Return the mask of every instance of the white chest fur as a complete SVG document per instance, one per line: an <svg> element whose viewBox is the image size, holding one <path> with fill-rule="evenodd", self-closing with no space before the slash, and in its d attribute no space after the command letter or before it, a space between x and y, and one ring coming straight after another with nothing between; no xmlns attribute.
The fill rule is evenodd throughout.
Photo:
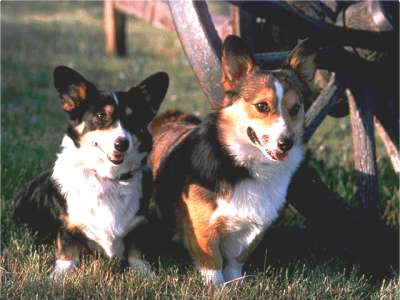
<svg viewBox="0 0 400 300"><path fill-rule="evenodd" d="M291 150L290 156L288 161L282 162L276 164L258 165L251 167L251 171L253 178L245 180L235 185L229 199L219 198L217 201L217 208L213 214L211 222L222 217L226 229L228 232L225 239L222 243L223 254L225 258L234 258L239 256L254 240L258 236L278 217L279 213L285 202L287 190L291 177L302 159L302 151L299 147Z"/></svg>
<svg viewBox="0 0 400 300"><path fill-rule="evenodd" d="M109 256L122 256L124 249L122 239L127 233L139 223L143 221L143 216L135 216L140 207L140 198L142 195L142 171L136 172L134 176L127 181L119 181L99 178L93 171L86 170L76 166L70 166L59 161L55 165L53 177L60 186L61 192L66 199L69 224L79 226L89 239L94 241L103 248L104 252Z"/></svg>

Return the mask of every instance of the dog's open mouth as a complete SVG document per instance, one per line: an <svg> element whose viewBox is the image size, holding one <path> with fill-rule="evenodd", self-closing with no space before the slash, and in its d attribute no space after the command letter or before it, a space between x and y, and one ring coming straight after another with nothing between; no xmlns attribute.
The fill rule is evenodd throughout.
<svg viewBox="0 0 400 300"><path fill-rule="evenodd" d="M267 149L265 149L268 154L273 160L280 161L284 161L288 160L288 153L286 152L275 151L271 151Z"/></svg>
<svg viewBox="0 0 400 300"><path fill-rule="evenodd" d="M109 160L111 162L116 165L117 165L121 164L124 160L124 155L122 153L115 151L110 155L107 155L107 157Z"/></svg>
<svg viewBox="0 0 400 300"><path fill-rule="evenodd" d="M263 147L263 146L260 142L257 135L253 129L254 128L248 127L247 130L247 134L252 143L259 147L261 147L263 153L268 155L272 160L279 161L284 161L288 160L288 152L282 152L278 150L274 151L269 150Z"/></svg>
<svg viewBox="0 0 400 300"><path fill-rule="evenodd" d="M107 157L110 162L116 165L117 165L121 164L124 160L124 154L123 154L118 151L112 151L114 152L110 155L105 152L99 145L98 143L93 144L100 149Z"/></svg>

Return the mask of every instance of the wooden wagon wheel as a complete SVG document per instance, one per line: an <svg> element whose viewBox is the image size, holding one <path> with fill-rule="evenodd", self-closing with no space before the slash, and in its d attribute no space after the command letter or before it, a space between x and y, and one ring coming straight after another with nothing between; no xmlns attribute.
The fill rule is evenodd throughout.
<svg viewBox="0 0 400 300"><path fill-rule="evenodd" d="M350 96L350 107L354 149L355 167L358 173L358 194L364 208L362 220L355 220L342 199L336 194L328 189L305 163L295 175L288 194L288 201L313 224L331 233L333 224L336 230L348 230L358 222L364 225L375 226L379 223L377 212L378 194L374 131L374 113L372 105L372 96L360 88L360 83L367 82L370 72L382 71L382 66L374 63L366 64L357 57L336 46L349 45L353 46L380 49L394 48L394 32L371 32L356 30L347 30L312 19L298 12L293 12L287 4L280 2L256 2L257 7L252 2L228 1L257 16L271 18L279 24L291 16L296 18L296 29L300 36L310 35L321 42L321 46L331 45L336 47L327 48L319 57L319 67L335 72L337 76L332 76L329 82L306 113L306 128L304 137L307 142L348 86L355 89L356 97ZM223 92L219 82L221 74L220 63L221 42L211 20L206 1L195 1L175 0L169 2L170 9L181 43L204 92L212 105L216 105L222 98ZM255 54L255 59L262 68L280 65L287 56L287 52ZM392 140L396 142L395 131L388 129ZM336 58L333 66L331 56ZM394 147L396 152L398 158L398 147ZM377 254L372 250L370 256ZM340 217L340 224L336 221Z"/></svg>

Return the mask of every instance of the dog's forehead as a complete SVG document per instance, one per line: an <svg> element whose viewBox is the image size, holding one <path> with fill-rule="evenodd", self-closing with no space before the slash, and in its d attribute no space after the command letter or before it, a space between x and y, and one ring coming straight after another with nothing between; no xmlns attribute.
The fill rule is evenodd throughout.
<svg viewBox="0 0 400 300"><path fill-rule="evenodd" d="M278 70L263 71L259 70L242 85L240 93L245 100L249 102L256 102L260 99L264 99L273 104L274 99L281 98L288 92L291 91L295 93L298 97L302 98L302 92L305 88L293 70L285 69L276 69Z"/></svg>
<svg viewBox="0 0 400 300"><path fill-rule="evenodd" d="M293 89L294 90L299 92L301 91L303 87L301 82L297 76L294 71L287 69L279 69L277 70L273 70L268 73L278 80L280 84L281 84L285 91Z"/></svg>
<svg viewBox="0 0 400 300"><path fill-rule="evenodd" d="M99 92L95 99L90 100L88 108L85 114L84 118L89 118L95 114L99 112L103 112L110 115L114 115L114 114L117 110L117 105L110 94L101 92Z"/></svg>
<svg viewBox="0 0 400 300"><path fill-rule="evenodd" d="M116 98L116 96L114 92L109 92L101 91L99 94L99 103L103 105L109 104L117 106L119 103L118 104L118 99L114 99Z"/></svg>
<svg viewBox="0 0 400 300"><path fill-rule="evenodd" d="M260 72L255 74L250 78L247 79L240 87L240 96L246 101L252 102L257 98L263 98L272 100L279 94L281 94L283 89L279 82L279 79L271 73L262 73Z"/></svg>
<svg viewBox="0 0 400 300"><path fill-rule="evenodd" d="M138 107L145 104L145 101L140 101L141 99L134 98L136 97L130 93L121 91L104 91L100 93L100 99L102 103L111 103L116 106L122 108L128 107L133 108Z"/></svg>

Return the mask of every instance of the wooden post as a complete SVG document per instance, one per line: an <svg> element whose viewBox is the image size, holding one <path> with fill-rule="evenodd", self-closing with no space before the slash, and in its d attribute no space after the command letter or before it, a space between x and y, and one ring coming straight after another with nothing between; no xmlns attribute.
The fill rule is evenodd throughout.
<svg viewBox="0 0 400 300"><path fill-rule="evenodd" d="M375 119L375 128L386 149L388 155L390 159L392 166L394 170L399 177L400 173L400 159L399 152L397 147L393 142L390 137L387 133L382 125L379 121L379 120Z"/></svg>
<svg viewBox="0 0 400 300"><path fill-rule="evenodd" d="M332 107L337 103L338 99L342 96L345 86L342 81L335 78L336 75L333 74L330 79L328 84L321 92L317 98L313 103L306 113L305 127L305 131L303 137L305 143L309 141L313 134L317 129Z"/></svg>
<svg viewBox="0 0 400 300"><path fill-rule="evenodd" d="M235 6L231 5L230 8L230 12L232 27L232 32L234 35L241 36L240 27L240 17L239 8Z"/></svg>
<svg viewBox="0 0 400 300"><path fill-rule="evenodd" d="M369 94L370 91L364 89L363 91L356 90L355 96L348 88L346 92L349 102L350 116L352 128L353 145L355 168L358 173L358 195L364 208L374 213L377 208L378 202L378 186L376 161L373 114L373 95Z"/></svg>
<svg viewBox="0 0 400 300"><path fill-rule="evenodd" d="M111 0L105 0L104 3L104 25L106 52L110 54L114 54L116 51L116 47L115 42L116 40L115 35L116 37L115 28L115 15L114 8L113 4Z"/></svg>
<svg viewBox="0 0 400 300"><path fill-rule="evenodd" d="M125 30L126 16L122 13L115 9L114 4L112 0L104 0L104 25L106 48L106 52L110 54L114 54L116 53L120 56L124 56L126 53Z"/></svg>

